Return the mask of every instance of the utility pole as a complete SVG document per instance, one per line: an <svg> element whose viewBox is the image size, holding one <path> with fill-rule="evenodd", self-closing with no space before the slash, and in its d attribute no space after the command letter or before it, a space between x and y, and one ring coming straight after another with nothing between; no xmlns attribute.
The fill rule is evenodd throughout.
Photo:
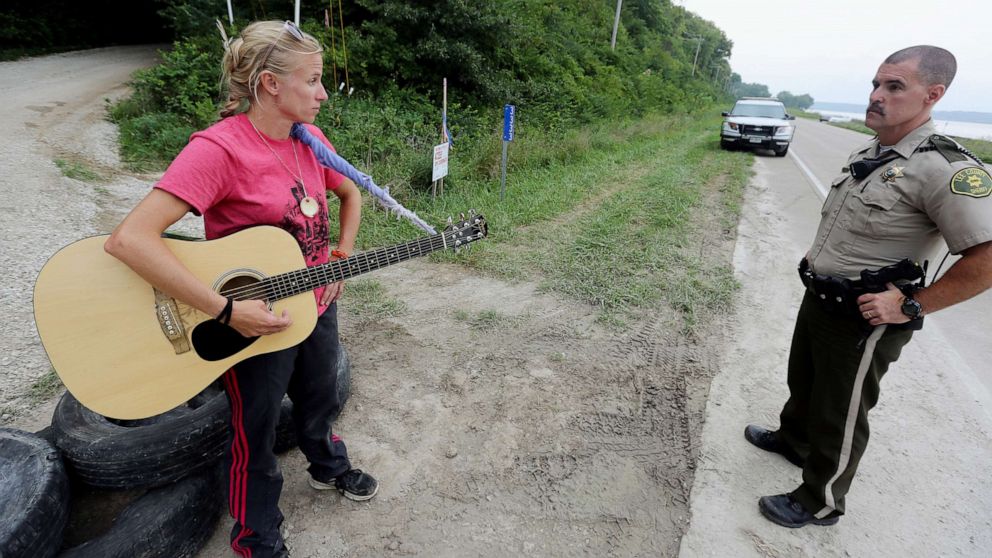
<svg viewBox="0 0 992 558"><path fill-rule="evenodd" d="M615 50L615 46L618 27L619 22L621 13L622 0L617 0L616 14L612 32L611 43L611 50Z"/></svg>
<svg viewBox="0 0 992 558"><path fill-rule="evenodd" d="M702 37L696 37L695 39L697 42L697 47L694 59L692 74L692 77L694 77L695 72L699 54L701 46L702 41Z"/></svg>

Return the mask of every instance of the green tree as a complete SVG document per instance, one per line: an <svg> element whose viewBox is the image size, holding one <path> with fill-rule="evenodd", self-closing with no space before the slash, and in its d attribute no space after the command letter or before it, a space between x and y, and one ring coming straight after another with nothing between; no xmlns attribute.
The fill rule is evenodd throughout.
<svg viewBox="0 0 992 558"><path fill-rule="evenodd" d="M814 103L814 99L809 94L795 95L788 91L782 91L777 94L777 98L787 107L792 108L796 108L804 110L810 107Z"/></svg>

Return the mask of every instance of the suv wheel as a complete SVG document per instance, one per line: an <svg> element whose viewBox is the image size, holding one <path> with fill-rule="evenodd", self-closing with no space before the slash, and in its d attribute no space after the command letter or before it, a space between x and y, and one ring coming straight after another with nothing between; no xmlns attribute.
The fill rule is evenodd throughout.
<svg viewBox="0 0 992 558"><path fill-rule="evenodd" d="M783 157L787 154L789 147L788 145L785 146L774 150L776 156L779 157Z"/></svg>

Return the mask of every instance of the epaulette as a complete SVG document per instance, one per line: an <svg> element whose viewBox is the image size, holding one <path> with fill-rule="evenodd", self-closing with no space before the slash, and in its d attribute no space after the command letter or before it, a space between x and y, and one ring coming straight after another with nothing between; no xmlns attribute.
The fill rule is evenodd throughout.
<svg viewBox="0 0 992 558"><path fill-rule="evenodd" d="M950 138L938 134L934 134L928 138L929 145L921 145L916 152L922 152L936 150L950 163L967 160L967 158L971 158L979 164L984 165L983 161L976 155Z"/></svg>

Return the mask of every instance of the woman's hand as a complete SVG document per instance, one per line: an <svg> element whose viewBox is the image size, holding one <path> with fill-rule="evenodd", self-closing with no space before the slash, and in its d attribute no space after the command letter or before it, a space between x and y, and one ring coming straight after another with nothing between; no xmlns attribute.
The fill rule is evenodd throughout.
<svg viewBox="0 0 992 558"><path fill-rule="evenodd" d="M283 310L282 315L278 317L270 310L265 302L260 300L247 300L243 301L234 301L229 325L245 337L255 337L277 333L286 329L293 323L287 310Z"/></svg>
<svg viewBox="0 0 992 558"><path fill-rule="evenodd" d="M325 307L337 301L344 292L344 281L339 281L341 282L332 283L326 286L324 291L320 299L320 305Z"/></svg>

